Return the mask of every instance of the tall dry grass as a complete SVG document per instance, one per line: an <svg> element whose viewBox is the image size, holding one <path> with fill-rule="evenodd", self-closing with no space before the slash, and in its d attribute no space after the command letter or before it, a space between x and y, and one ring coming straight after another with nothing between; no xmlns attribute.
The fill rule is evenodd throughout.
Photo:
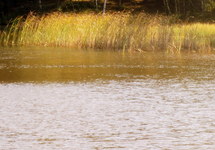
<svg viewBox="0 0 215 150"><path fill-rule="evenodd" d="M1 32L0 39L1 45L8 46L12 45L25 46L29 45L52 46L61 46L83 48L117 49L132 50L136 50L140 51L145 50L163 50L179 52L182 50L211 50L215 49L215 24L191 23L193 24L180 24L174 23L170 17L158 16L153 16L145 14L133 15L126 13L115 13L103 15L101 14L82 14L60 13L53 13L41 16L38 16L31 13L25 19L22 17L17 18Z"/></svg>

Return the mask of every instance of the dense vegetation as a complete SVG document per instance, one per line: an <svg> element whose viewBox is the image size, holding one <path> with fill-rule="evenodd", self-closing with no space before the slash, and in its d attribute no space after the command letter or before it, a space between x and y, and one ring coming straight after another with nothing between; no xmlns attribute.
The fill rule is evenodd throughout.
<svg viewBox="0 0 215 150"><path fill-rule="evenodd" d="M10 20L11 17L15 17L18 15L22 15L27 14L31 11L36 11L42 13L53 11L70 11L75 12L89 10L99 12L101 12L104 6L104 3L107 2L107 10L117 11L121 10L122 11L132 11L136 12L143 11L151 13L157 13L176 14L187 18L195 16L205 16L201 18L205 18L215 19L215 0L1 0L0 3L0 23L4 23L6 21Z"/></svg>
<svg viewBox="0 0 215 150"><path fill-rule="evenodd" d="M112 49L121 49L142 51L147 50L165 50L179 52L184 49L189 50L205 50L210 51L215 48L215 25L213 24L200 23L184 24L183 23L175 24L173 17L167 17L156 15L151 15L143 14L133 15L126 13L113 13L104 15L100 14L94 14L90 13L84 14L58 13L51 13L51 14L40 16L36 16L33 14L29 14L25 20L21 17L16 19L1 35L1 39L2 45L8 46L13 45L32 45L55 46L61 46L74 47L89 48Z"/></svg>
<svg viewBox="0 0 215 150"><path fill-rule="evenodd" d="M110 0L102 2L100 0L90 1L74 1L68 0L64 1L60 0L53 1L49 0L12 0L13 4L5 1L1 5L7 6L1 13L2 22L13 16L10 10L16 6L22 6L30 11L34 10L36 13L23 12L28 14L16 18L8 23L4 30L0 32L0 44L4 46L19 45L19 46L26 45L61 46L88 48L113 49L121 49L142 51L149 50L165 50L175 52L180 52L181 50L210 51L215 49L215 1L213 0L142 0L137 1L129 0L124 1L120 0ZM104 5L107 1L107 6ZM199 23L200 20L204 22Z"/></svg>

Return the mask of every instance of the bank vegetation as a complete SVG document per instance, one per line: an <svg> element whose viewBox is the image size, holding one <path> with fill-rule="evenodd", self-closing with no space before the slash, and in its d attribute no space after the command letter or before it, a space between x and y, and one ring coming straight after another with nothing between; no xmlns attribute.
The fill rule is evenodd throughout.
<svg viewBox="0 0 215 150"><path fill-rule="evenodd" d="M161 50L179 52L183 50L196 51L210 51L215 50L215 23L188 23L184 22L182 23L176 18L172 16L152 15L141 13L135 15L128 13L109 13L105 14L83 13L76 14L74 13L62 13L56 12L40 16L32 13L31 13L26 17L18 17L10 23L8 25L0 34L0 44L3 46L46 46L65 47L82 48L105 49L124 50L147 51L152 51Z"/></svg>

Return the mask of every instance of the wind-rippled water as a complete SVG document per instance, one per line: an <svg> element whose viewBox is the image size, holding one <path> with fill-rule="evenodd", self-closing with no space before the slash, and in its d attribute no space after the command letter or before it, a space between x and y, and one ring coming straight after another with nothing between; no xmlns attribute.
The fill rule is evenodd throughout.
<svg viewBox="0 0 215 150"><path fill-rule="evenodd" d="M35 150L98 150L108 149L119 150L123 149L126 150L166 150L170 149L185 150L215 150L215 115L215 59L214 55L184 54L177 56L166 55L162 53L154 54L128 53L104 51L105 52L93 51L75 51L50 49L40 50L9 50L1 50L0 57L0 148L2 150Z"/></svg>

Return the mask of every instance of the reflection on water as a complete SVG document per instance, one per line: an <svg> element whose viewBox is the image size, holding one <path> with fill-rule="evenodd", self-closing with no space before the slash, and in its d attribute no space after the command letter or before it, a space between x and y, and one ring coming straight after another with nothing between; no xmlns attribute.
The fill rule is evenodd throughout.
<svg viewBox="0 0 215 150"><path fill-rule="evenodd" d="M211 150L215 149L215 103L214 82L196 82L168 80L164 81L154 80L140 80L129 82L119 81L114 81L91 83L45 84L4 84L0 85L0 125L1 149L7 150L16 149L28 150L31 149L45 149L49 150L68 149L76 150L83 149L134 149L138 150L143 149L176 149L184 150L188 149Z"/></svg>
<svg viewBox="0 0 215 150"><path fill-rule="evenodd" d="M157 79L188 78L197 79L201 78L213 79L215 60L215 55L203 56L207 58L198 58L198 55L193 55L185 56L188 54L184 54L181 56L168 56L163 53L128 53L109 51L92 51L60 49L36 49L14 50L9 49L0 51L0 81L9 83L18 82L55 82L86 81L94 80L98 79L107 80L136 79L146 79L150 78Z"/></svg>
<svg viewBox="0 0 215 150"><path fill-rule="evenodd" d="M43 50L33 49L35 50L0 50L0 149L5 150L21 149L26 150L32 149L59 150L123 149L140 150L174 149L181 150L215 150L215 91L215 81L214 77L215 59L214 55L193 55L183 54L180 56L168 56L162 53L157 54L139 53L105 52L95 51L47 49Z"/></svg>

